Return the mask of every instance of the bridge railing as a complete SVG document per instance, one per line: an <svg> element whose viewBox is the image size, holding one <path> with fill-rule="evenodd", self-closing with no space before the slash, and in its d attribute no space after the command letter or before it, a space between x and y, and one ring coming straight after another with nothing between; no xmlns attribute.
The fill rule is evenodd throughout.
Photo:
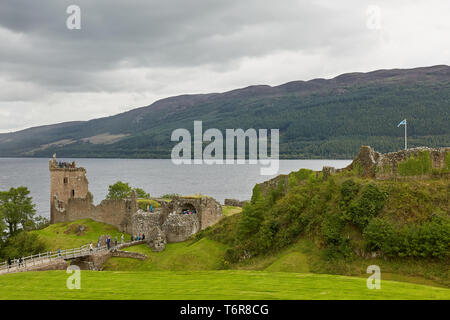
<svg viewBox="0 0 450 320"><path fill-rule="evenodd" d="M80 247L76 248L67 249L56 251L50 251L33 255L28 256L22 258L22 262L19 262L19 259L13 259L11 264L9 267L7 261L0 263L0 271L4 270L15 269L15 271L20 271L18 270L26 271L27 268L35 266L40 264L43 262L49 262L53 261L57 259L71 259L84 256L90 255L96 252L108 250L107 245L98 247L96 245L91 251L89 243ZM134 240L134 241L123 242L127 244L141 241ZM122 243L118 243L119 247ZM113 244L110 248L114 248Z"/></svg>

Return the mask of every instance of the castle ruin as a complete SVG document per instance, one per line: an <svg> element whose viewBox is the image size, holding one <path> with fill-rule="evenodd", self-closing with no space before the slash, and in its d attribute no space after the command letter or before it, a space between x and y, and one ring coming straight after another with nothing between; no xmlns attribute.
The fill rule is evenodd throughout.
<svg viewBox="0 0 450 320"><path fill-rule="evenodd" d="M220 220L222 216L222 207L215 199L206 196L190 197L176 197L170 201L155 199L161 204L161 208L156 208L151 212L140 210L134 191L129 199L105 199L98 205L94 205L93 196L89 191L85 168L77 167L75 163L58 162L55 155L49 162L50 178L51 182L50 189L50 223L70 222L81 219L91 219L95 221L109 224L117 227L119 231L131 234L145 234L149 245L156 251L163 250L166 242L178 242L187 240L190 236ZM188 210L196 214L183 214Z"/></svg>

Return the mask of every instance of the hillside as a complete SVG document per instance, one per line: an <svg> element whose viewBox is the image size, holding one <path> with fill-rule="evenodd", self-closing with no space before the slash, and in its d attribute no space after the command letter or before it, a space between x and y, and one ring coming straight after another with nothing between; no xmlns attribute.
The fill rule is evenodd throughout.
<svg viewBox="0 0 450 320"><path fill-rule="evenodd" d="M429 169L427 160L432 156L428 151L411 150L411 156L405 160L397 162L398 176L376 178L366 175L368 171L360 166L368 165L363 162L367 147L362 147L359 155L348 168L331 174L326 171L316 172L304 169L281 176L255 186L251 202L245 206L242 212L226 218L196 235L196 240L206 238L229 246L224 255L224 268L325 273L361 276L365 273L367 266L372 264L380 266L384 276L423 282L434 281L450 287L450 149L440 149L446 160L441 169ZM401 153L385 155L379 155L382 160L398 158Z"/></svg>
<svg viewBox="0 0 450 320"><path fill-rule="evenodd" d="M371 145L381 152L395 151L403 147L403 129L396 126L398 122L407 117L410 146L450 146L450 114L449 110L450 92L450 66L443 65L431 67L408 69L381 70L365 73L348 73L329 79L316 79L308 81L294 81L278 86L257 85L222 93L185 95L163 99L147 106L109 117L85 121L71 122L32 128L12 133L0 134L0 157L49 157L55 152L62 157L168 158L174 143L170 141L171 132L177 128L185 128L193 132L193 120L203 120L203 128L217 128L223 130L227 128L280 128L280 158L352 158L358 151L360 144Z"/></svg>

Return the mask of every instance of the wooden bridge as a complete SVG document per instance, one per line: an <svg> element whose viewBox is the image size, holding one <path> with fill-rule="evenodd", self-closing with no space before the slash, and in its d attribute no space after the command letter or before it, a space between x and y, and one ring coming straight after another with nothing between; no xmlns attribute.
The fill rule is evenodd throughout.
<svg viewBox="0 0 450 320"><path fill-rule="evenodd" d="M95 247L92 249L89 248L89 244L77 248L67 249L59 251L51 251L37 254L25 257L23 257L21 263L19 259L15 259L12 261L10 266L7 261L0 263L0 275L10 273L32 271L44 267L50 267L64 261L71 260L76 258L85 257L102 252L106 252L110 250L117 250L121 248L143 243L143 241L131 241L116 245L109 248L106 246Z"/></svg>

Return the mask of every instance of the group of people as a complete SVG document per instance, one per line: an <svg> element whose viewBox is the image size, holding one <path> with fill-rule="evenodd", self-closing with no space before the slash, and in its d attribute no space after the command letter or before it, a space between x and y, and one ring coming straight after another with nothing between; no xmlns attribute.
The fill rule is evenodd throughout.
<svg viewBox="0 0 450 320"><path fill-rule="evenodd" d="M18 268L23 267L23 258L21 257L18 259L14 259L14 261L10 258L8 257L7 263L8 269L8 271L11 267L13 263L17 263Z"/></svg>
<svg viewBox="0 0 450 320"><path fill-rule="evenodd" d="M135 236L131 235L131 241L136 241L145 240L145 234L139 234Z"/></svg>
<svg viewBox="0 0 450 320"><path fill-rule="evenodd" d="M183 214L196 214L196 210L195 209L193 210L185 210L184 209Z"/></svg>
<svg viewBox="0 0 450 320"><path fill-rule="evenodd" d="M58 167L61 168L75 168L75 161L71 162L73 163L63 162L58 162Z"/></svg>

